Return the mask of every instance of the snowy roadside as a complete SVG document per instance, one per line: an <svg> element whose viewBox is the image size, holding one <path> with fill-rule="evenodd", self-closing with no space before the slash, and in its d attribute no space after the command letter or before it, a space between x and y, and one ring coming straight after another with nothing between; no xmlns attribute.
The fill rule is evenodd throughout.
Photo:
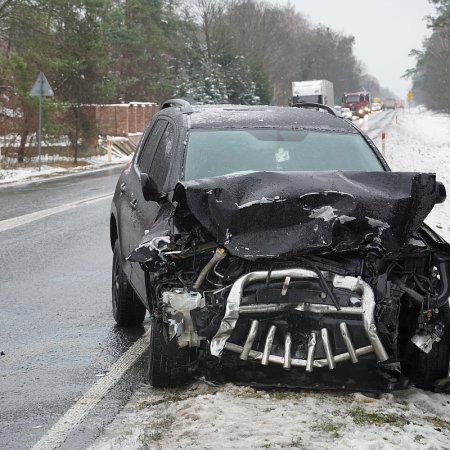
<svg viewBox="0 0 450 450"><path fill-rule="evenodd" d="M278 390L264 391L228 384L214 388L201 382L196 382L186 388L166 391L143 386L135 393L128 404L92 446L90 450L137 449L215 449L219 448L246 449L279 448L348 449L450 449L450 395L427 392L415 388L379 395L375 398L359 393L328 391L322 392ZM387 130L387 159L393 170L435 172L438 180L444 181L450 194L450 116L414 109L398 113L398 121L392 123ZM427 222L446 239L450 241L450 198L430 215ZM380 149L381 141L375 140Z"/></svg>
<svg viewBox="0 0 450 450"><path fill-rule="evenodd" d="M68 146L68 140L54 143L45 142L44 150L41 159L41 166L39 170L37 157L33 157L26 165L22 165L18 167L16 156L9 158L1 157L0 172L0 184L8 184L16 182L26 182L49 178L55 176L78 173L88 171L95 171L119 164L124 164L130 160L143 133L130 133L128 137L114 136L111 137L110 147L108 147L108 143L104 138L99 139L97 152L97 156L83 157L79 157L76 166L73 162L73 158L56 154L49 154L44 152L50 147L55 146L64 148ZM108 157L108 152L110 152L110 157Z"/></svg>
<svg viewBox="0 0 450 450"><path fill-rule="evenodd" d="M117 156L113 155L109 163L107 155L103 156L96 156L88 158L79 158L80 165L67 167L67 158L60 158L50 166L44 162L41 166L41 170L38 169L37 165L26 167L11 169L0 169L0 185L26 181L26 182L58 176L102 169L119 164L124 164L130 160L130 156Z"/></svg>
<svg viewBox="0 0 450 450"><path fill-rule="evenodd" d="M327 449L332 445L335 449L438 449L450 447L450 396L443 394L426 393L414 388L392 394L382 394L376 399L359 393L295 391L280 390L264 391L229 384L219 387L211 387L197 381L185 390L166 391L143 387L134 395L129 403L90 450L149 449L222 449L302 448Z"/></svg>
<svg viewBox="0 0 450 450"><path fill-rule="evenodd" d="M435 206L425 222L429 225L445 239L450 243L450 115L430 112L419 107L397 113L397 123L393 122L386 132L386 158L392 170L403 171L434 172L437 176L437 180L443 182L447 190L447 199L443 204ZM374 143L381 149L381 139L377 138Z"/></svg>

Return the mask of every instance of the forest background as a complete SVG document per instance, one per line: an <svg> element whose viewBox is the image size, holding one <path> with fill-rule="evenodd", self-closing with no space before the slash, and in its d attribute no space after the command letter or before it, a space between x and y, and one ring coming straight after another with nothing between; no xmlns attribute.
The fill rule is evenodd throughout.
<svg viewBox="0 0 450 450"><path fill-rule="evenodd" d="M44 110L45 136L67 135L77 150L80 141L88 142L97 132L95 125L83 113L82 105L137 102L159 102L172 97L186 97L201 103L268 104L287 105L290 101L292 80L328 79L334 83L335 103L339 104L344 92L366 90L381 98L393 97L353 54L354 38L326 27L313 24L291 6L283 7L255 0L0 0L0 132L2 117L20 114L19 129L15 130L19 138L19 162L23 159L28 138L36 131L37 113L37 99L28 95L39 70L45 73L54 91L54 97L45 99ZM434 109L450 109L450 0L430 0L436 7L436 17L427 18L433 33L420 50L413 50L418 64L404 76L411 77L417 99Z"/></svg>

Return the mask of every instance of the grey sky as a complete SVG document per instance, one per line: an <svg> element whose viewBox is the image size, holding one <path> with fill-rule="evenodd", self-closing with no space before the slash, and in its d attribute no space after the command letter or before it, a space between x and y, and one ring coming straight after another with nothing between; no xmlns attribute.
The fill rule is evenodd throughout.
<svg viewBox="0 0 450 450"><path fill-rule="evenodd" d="M274 4L285 5L289 3L314 23L320 23L328 26L336 31L340 31L348 35L353 35L356 40L354 49L357 57L364 62L369 73L376 77L382 86L389 88L401 98L405 98L407 91L410 86L410 81L401 79L405 70L414 66L414 58L408 57L409 51L413 48L420 49L424 38L430 34L423 17L434 13L434 7L424 0L291 0L268 0Z"/></svg>

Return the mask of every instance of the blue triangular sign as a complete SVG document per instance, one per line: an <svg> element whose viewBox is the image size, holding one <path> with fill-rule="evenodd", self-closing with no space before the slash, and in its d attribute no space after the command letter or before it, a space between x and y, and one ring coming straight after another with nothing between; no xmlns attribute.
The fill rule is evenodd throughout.
<svg viewBox="0 0 450 450"><path fill-rule="evenodd" d="M48 81L43 72L40 72L29 94L31 96L52 96L55 94L54 93Z"/></svg>

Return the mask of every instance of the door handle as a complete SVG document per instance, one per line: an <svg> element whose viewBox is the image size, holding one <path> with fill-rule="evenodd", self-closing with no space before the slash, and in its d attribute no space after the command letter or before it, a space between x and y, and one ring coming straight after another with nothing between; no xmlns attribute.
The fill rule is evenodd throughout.
<svg viewBox="0 0 450 450"><path fill-rule="evenodd" d="M126 191L126 184L125 182L121 184L120 187L120 192L123 193Z"/></svg>
<svg viewBox="0 0 450 450"><path fill-rule="evenodd" d="M131 207L134 209L136 208L137 204L137 199L135 198L131 200L130 203Z"/></svg>

